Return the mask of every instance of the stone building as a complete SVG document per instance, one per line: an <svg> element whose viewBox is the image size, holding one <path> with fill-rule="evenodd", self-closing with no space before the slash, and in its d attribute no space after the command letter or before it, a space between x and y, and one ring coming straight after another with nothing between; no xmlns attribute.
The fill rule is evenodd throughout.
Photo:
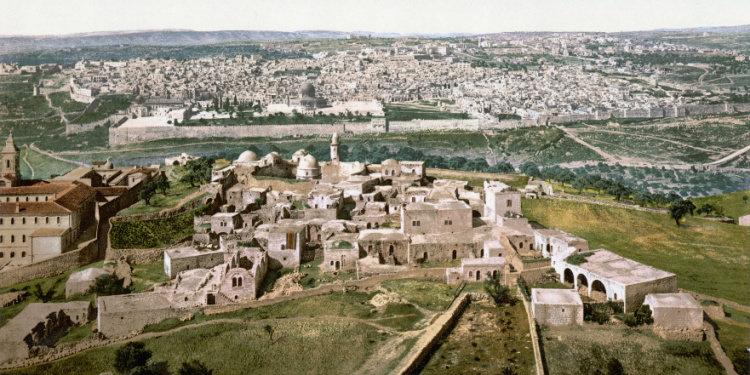
<svg viewBox="0 0 750 375"><path fill-rule="evenodd" d="M352 271L356 270L356 263L361 258L360 253L360 249L357 240L358 234L354 233L337 234L330 238L325 242L323 267L325 271Z"/></svg>
<svg viewBox="0 0 750 375"><path fill-rule="evenodd" d="M583 303L581 297L575 290L555 289L543 289L533 288L531 291L533 315L538 324L545 324L549 326L558 326L583 325Z"/></svg>
<svg viewBox="0 0 750 375"><path fill-rule="evenodd" d="M513 189L506 184L495 181L485 181L483 185L485 197L485 203L484 216L489 218L493 221L502 221L502 218L514 215L521 215L521 192Z"/></svg>
<svg viewBox="0 0 750 375"><path fill-rule="evenodd" d="M699 303L688 293L654 293L646 295L643 305L648 305L651 310L655 326L668 330L695 330L703 328L703 310Z"/></svg>
<svg viewBox="0 0 750 375"><path fill-rule="evenodd" d="M224 263L224 250L206 251L200 251L192 247L184 247L182 248L172 249L164 252L164 272L171 278L175 278L181 272L193 269L204 268L211 268Z"/></svg>
<svg viewBox="0 0 750 375"><path fill-rule="evenodd" d="M447 284L453 284L460 283L464 281L471 282L485 281L491 278L503 280L504 285L508 283L502 279L509 271L504 257L487 257L485 258L465 258L461 259L461 267L446 268Z"/></svg>
<svg viewBox="0 0 750 375"><path fill-rule="evenodd" d="M472 210L470 206L463 201L453 200L443 200L436 203L409 203L404 206L401 211L401 227L405 234L431 234L464 232L472 229Z"/></svg>
<svg viewBox="0 0 750 375"><path fill-rule="evenodd" d="M302 180L306 180L321 179L321 168L316 158L312 155L308 154L300 159L297 168L296 174L296 178Z"/></svg>

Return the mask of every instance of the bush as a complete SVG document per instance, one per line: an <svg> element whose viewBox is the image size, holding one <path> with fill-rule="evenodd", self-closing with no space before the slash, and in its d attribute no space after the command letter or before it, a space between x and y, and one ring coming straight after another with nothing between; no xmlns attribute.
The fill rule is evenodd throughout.
<svg viewBox="0 0 750 375"><path fill-rule="evenodd" d="M643 305L634 313L634 317L638 325L647 324L653 324L652 312L648 305Z"/></svg>
<svg viewBox="0 0 750 375"><path fill-rule="evenodd" d="M212 375L214 371L209 369L203 364L197 360L193 360L189 362L183 362L181 367L178 371L178 375Z"/></svg>
<svg viewBox="0 0 750 375"><path fill-rule="evenodd" d="M512 303L513 299L510 293L510 288L501 284L499 277L493 278L488 272L488 280L485 280L484 285L484 290L492 297L496 304Z"/></svg>
<svg viewBox="0 0 750 375"><path fill-rule="evenodd" d="M586 258L594 254L592 253L588 253L584 254L575 254L570 256L566 258L566 262L572 265L580 265L589 261Z"/></svg>
<svg viewBox="0 0 750 375"><path fill-rule="evenodd" d="M125 280L119 280L116 276L107 274L98 277L94 285L91 290L98 295L103 296L126 294L130 292L130 289L123 286Z"/></svg>
<svg viewBox="0 0 750 375"><path fill-rule="evenodd" d="M587 321L595 322L601 325L609 321L611 316L606 312L607 308L604 304L584 304L584 320Z"/></svg>
<svg viewBox="0 0 750 375"><path fill-rule="evenodd" d="M128 373L137 367L145 366L152 355L151 351L146 349L143 343L139 342L129 342L115 352L115 361L114 366L117 371L121 373Z"/></svg>

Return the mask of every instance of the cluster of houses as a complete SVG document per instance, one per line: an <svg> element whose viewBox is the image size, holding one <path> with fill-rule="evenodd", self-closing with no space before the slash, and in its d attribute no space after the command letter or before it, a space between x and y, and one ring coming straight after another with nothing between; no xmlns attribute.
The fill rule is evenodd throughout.
<svg viewBox="0 0 750 375"><path fill-rule="evenodd" d="M544 282L557 277L571 289L532 289L532 308L537 323L553 326L583 324L583 298L594 302L621 301L626 312L633 312L646 303L652 310L656 325L667 331L701 330L700 307L690 295L678 293L676 275L632 261L603 249L590 250L586 240L558 230L544 228L522 217L521 197L533 198L554 193L545 182L533 179L521 190L497 181L485 181L481 189L473 188L465 181L432 179L426 175L424 162L387 160L378 165L339 161L339 138L333 135L330 162L320 162L302 149L287 160L275 153L260 157L248 150L230 165L213 171L212 181L201 187L222 203L214 214L194 217L195 234L191 245L164 251L164 270L171 280L143 293L97 297L97 331L106 338L121 337L168 318L185 318L210 305L229 305L258 298L267 273L273 269L299 269L306 262L322 259L322 272L353 272L359 278L403 271L425 262L454 262L456 267L446 268L446 283L476 282L492 278L512 287L520 277L529 283ZM256 187L259 176L293 178L314 183L307 194ZM90 282L100 275L71 275L71 294L87 289L77 284Z"/></svg>

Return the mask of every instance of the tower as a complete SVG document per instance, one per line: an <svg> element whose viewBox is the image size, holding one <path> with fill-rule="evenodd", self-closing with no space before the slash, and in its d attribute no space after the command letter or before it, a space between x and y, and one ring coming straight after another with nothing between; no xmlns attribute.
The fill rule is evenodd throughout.
<svg viewBox="0 0 750 375"><path fill-rule="evenodd" d="M335 163L339 163L339 138L337 133L334 133L333 138L332 136L331 151L331 161Z"/></svg>
<svg viewBox="0 0 750 375"><path fill-rule="evenodd" d="M20 153L18 148L16 146L11 133L6 141L6 144L0 153L2 161L2 166L0 169L0 186L15 186L17 182L21 177L19 167L19 159Z"/></svg>

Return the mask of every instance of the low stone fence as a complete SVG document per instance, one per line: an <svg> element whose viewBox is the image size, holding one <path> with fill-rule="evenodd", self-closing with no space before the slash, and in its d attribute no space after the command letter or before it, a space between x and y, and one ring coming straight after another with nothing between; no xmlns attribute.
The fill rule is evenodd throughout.
<svg viewBox="0 0 750 375"><path fill-rule="evenodd" d="M457 320L472 300L470 293L462 293L453 302L446 312L442 313L434 322L431 326L427 328L411 350L401 362L393 373L403 375L414 374L425 360L427 359L435 346L455 324Z"/></svg>
<svg viewBox="0 0 750 375"><path fill-rule="evenodd" d="M171 249L176 248L190 246L190 241L192 236L188 236L178 241L173 245L168 247L162 248L136 249L109 249L107 253L106 259L111 260L116 260L122 257L130 264L141 264L159 261L164 259L164 252Z"/></svg>
<svg viewBox="0 0 750 375"><path fill-rule="evenodd" d="M664 208L651 208L614 202L600 200L574 195L563 193L555 193L555 195L551 196L548 195L542 196L542 199L557 199L570 200L588 203L611 206L616 207L636 210L663 214L667 214L669 213L668 209Z"/></svg>
<svg viewBox="0 0 750 375"><path fill-rule="evenodd" d="M544 361L543 348L541 345L540 335L531 307L524 297L520 298L523 303L526 310L530 328L530 334L532 341L536 366L535 366L537 375L546 375L546 364ZM518 291L523 297L523 294L519 287Z"/></svg>
<svg viewBox="0 0 750 375"><path fill-rule="evenodd" d="M98 256L98 244L97 239L92 239L80 245L78 249L74 250L46 259L26 265L14 267L4 271L0 271L0 288L41 278L51 277L86 265L96 260Z"/></svg>

